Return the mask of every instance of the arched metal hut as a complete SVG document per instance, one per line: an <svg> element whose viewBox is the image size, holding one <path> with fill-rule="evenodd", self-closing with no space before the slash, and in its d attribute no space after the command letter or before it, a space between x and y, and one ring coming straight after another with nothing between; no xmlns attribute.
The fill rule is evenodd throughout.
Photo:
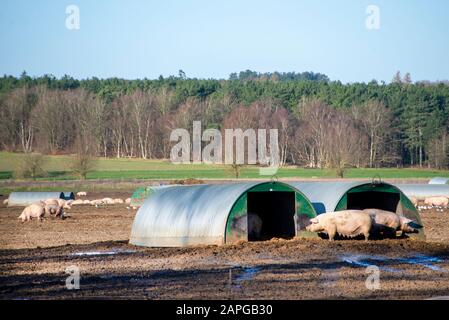
<svg viewBox="0 0 449 320"><path fill-rule="evenodd" d="M449 185L445 184L397 184L396 186L405 194L409 197L414 197L421 200L425 199L427 197L436 197L440 196L449 197Z"/></svg>
<svg viewBox="0 0 449 320"><path fill-rule="evenodd" d="M72 200L76 198L73 192L11 192L8 199L8 206L27 206L31 204L42 200L53 199L59 199Z"/></svg>
<svg viewBox="0 0 449 320"><path fill-rule="evenodd" d="M444 184L442 185L447 184L449 184L449 177L435 177L431 179L428 183L429 184L434 184L439 185Z"/></svg>
<svg viewBox="0 0 449 320"><path fill-rule="evenodd" d="M130 244L154 247L170 247L196 245L217 245L233 243L243 240L251 241L268 239L274 237L282 237L289 238L299 235L304 231L309 219L316 215L312 205L302 193L292 186L277 182L266 182L262 183L246 183L182 186L160 189L149 197L140 208L137 213L131 231ZM255 213L260 218L261 226L252 219Z"/></svg>
<svg viewBox="0 0 449 320"><path fill-rule="evenodd" d="M407 196L401 189L394 185L382 182L292 182L291 185L300 190L309 198L313 205L317 214L352 209L361 210L369 208L375 208L393 212L406 217L421 225L422 225L419 213ZM411 236L424 239L424 230L422 227L417 234Z"/></svg>

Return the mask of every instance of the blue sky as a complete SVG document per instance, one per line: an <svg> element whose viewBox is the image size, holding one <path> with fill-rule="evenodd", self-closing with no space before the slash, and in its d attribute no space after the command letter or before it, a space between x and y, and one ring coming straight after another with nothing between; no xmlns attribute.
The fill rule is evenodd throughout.
<svg viewBox="0 0 449 320"><path fill-rule="evenodd" d="M144 78L156 78L161 74L165 76L178 73L179 68L184 70L188 77L211 78L228 78L230 73L248 69L262 72L273 71L311 71L324 73L334 80L345 82L390 81L397 70L411 73L413 80L449 80L449 0L295 0L281 0L277 1L251 0L170 0L166 1L110 0L2 0L0 4L0 74L19 75L24 69L32 76L52 74L58 77L68 74L77 78L97 77ZM65 8L72 3L80 8L80 30L68 30L65 23L66 17ZM365 27L367 5L377 5L380 10L380 30L370 30Z"/></svg>

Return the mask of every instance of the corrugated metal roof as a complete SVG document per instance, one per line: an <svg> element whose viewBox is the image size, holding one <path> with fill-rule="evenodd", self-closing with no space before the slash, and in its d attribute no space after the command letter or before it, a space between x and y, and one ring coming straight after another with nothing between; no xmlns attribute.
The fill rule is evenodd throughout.
<svg viewBox="0 0 449 320"><path fill-rule="evenodd" d="M369 184L371 182L290 182L289 184L293 186L297 189L301 191L312 203L318 215L325 212L333 212L343 195L351 189L358 186Z"/></svg>
<svg viewBox="0 0 449 320"><path fill-rule="evenodd" d="M13 192L9 194L8 202L8 206L27 206L31 204L42 200L51 199L74 199L74 195L73 192Z"/></svg>
<svg viewBox="0 0 449 320"><path fill-rule="evenodd" d="M449 197L449 185L427 184L397 184L396 186L406 195L409 197L413 197L422 199L423 198L437 196L444 196Z"/></svg>
<svg viewBox="0 0 449 320"><path fill-rule="evenodd" d="M234 203L244 192L261 183L237 183L233 184L201 185L181 186L161 189L146 200L137 213L132 228L130 243L137 245L156 246L181 246L201 244L223 244L227 219Z"/></svg>

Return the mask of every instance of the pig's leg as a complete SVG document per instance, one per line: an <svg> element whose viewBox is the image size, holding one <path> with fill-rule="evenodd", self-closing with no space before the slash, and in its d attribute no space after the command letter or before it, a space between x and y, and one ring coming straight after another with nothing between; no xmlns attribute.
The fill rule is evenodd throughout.
<svg viewBox="0 0 449 320"><path fill-rule="evenodd" d="M329 237L329 241L333 241L336 234L336 230L337 231L335 226L331 226L327 231Z"/></svg>
<svg viewBox="0 0 449 320"><path fill-rule="evenodd" d="M365 232L364 231L365 242L368 242L369 238L369 231Z"/></svg>

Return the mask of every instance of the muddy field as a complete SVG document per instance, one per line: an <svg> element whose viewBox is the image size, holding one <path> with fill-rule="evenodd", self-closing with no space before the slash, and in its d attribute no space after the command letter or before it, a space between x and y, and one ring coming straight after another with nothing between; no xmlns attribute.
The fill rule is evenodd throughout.
<svg viewBox="0 0 449 320"><path fill-rule="evenodd" d="M426 229L427 241L405 240L357 241L340 241L332 243L316 239L273 240L266 242L242 243L238 245L196 247L192 248L143 248L127 244L135 211L122 204L97 208L90 206L74 206L68 213L69 217L65 220L48 219L42 223L35 221L23 224L17 218L22 208L5 208L2 204L0 211L0 299L69 299L73 298L156 299L394 299L427 299L435 297L449 296L449 212L423 212L422 217ZM76 266L80 272L80 290L66 290L66 268ZM380 271L380 290L369 290L366 285L368 265L376 265ZM114 193L101 196L126 197L130 195Z"/></svg>

